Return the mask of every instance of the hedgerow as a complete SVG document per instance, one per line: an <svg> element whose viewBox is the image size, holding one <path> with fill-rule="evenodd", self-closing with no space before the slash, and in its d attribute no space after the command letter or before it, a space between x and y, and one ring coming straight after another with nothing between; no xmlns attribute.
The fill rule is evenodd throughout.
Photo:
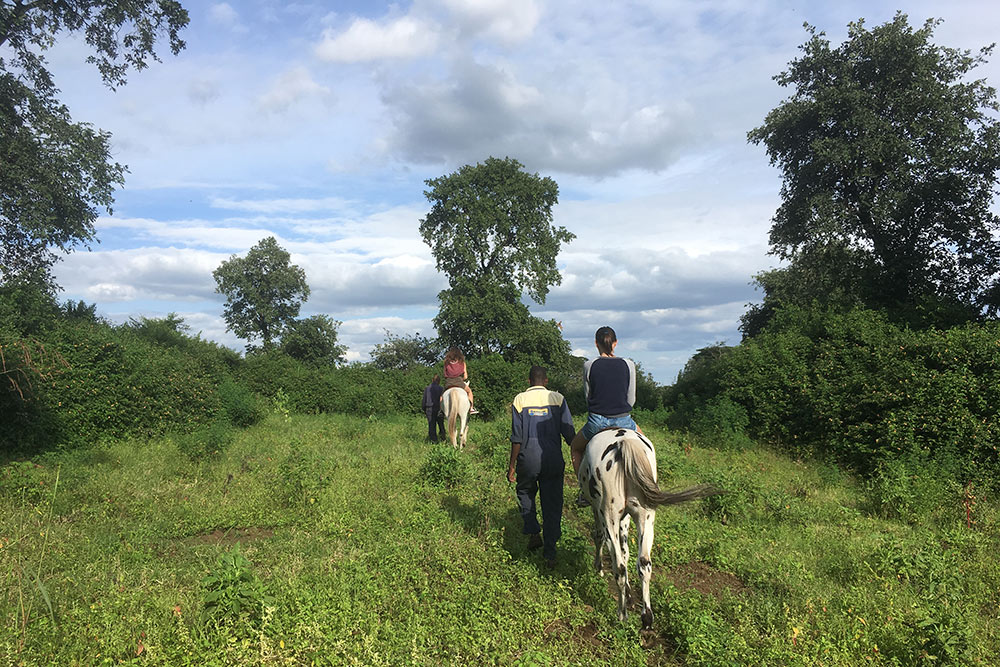
<svg viewBox="0 0 1000 667"><path fill-rule="evenodd" d="M924 461L932 460L948 474L965 480L993 477L1000 469L1000 323L972 323L949 329L913 329L893 323L882 313L860 309L845 313L785 309L765 331L719 359L722 394L747 409L749 432L755 437L790 449L822 453L865 473L875 472L885 461L902 458Z"/></svg>

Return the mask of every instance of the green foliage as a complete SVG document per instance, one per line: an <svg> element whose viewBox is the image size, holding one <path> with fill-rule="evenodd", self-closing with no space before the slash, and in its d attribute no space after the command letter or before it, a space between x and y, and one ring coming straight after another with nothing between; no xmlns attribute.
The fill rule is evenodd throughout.
<svg viewBox="0 0 1000 667"><path fill-rule="evenodd" d="M308 365L321 367L344 364L346 347L337 343L338 329L342 322L334 320L328 316L321 314L290 322L282 335L280 347L282 352Z"/></svg>
<svg viewBox="0 0 1000 667"><path fill-rule="evenodd" d="M741 449L751 446L752 442L747 433L749 418L744 407L734 402L726 396L716 396L706 402L703 408L696 413L690 424L690 431L706 445L724 449Z"/></svg>
<svg viewBox="0 0 1000 667"><path fill-rule="evenodd" d="M231 377L225 377L219 385L217 389L221 408L229 423L236 427L243 428L249 427L261 420L265 413L264 406L259 398L246 387L237 383Z"/></svg>
<svg viewBox="0 0 1000 667"><path fill-rule="evenodd" d="M765 144L770 160L783 171L782 203L775 216L769 237L773 252L792 262L786 282L773 275L762 284L773 291L764 300L807 295L824 303L861 298L868 307L916 309L924 302L941 302L963 307L968 318L984 310L995 314L1000 304L997 276L1000 270L999 218L991 211L1000 157L1000 124L995 91L982 80L968 81L965 76L984 61L992 46L977 54L935 45L930 41L938 22L929 19L920 30L909 26L906 15L898 12L894 19L869 31L861 20L848 26L848 40L833 48L823 33L807 25L811 37L801 48L802 54L774 79L782 86L792 86L792 95L767 115L763 125L749 132L749 141ZM752 333L761 327L745 320L743 330Z"/></svg>
<svg viewBox="0 0 1000 667"><path fill-rule="evenodd" d="M421 367L433 366L439 362L445 351L444 346L439 340L420 336L419 332L411 336L402 335L396 336L386 329L383 343L376 344L371 352L372 366L382 370L400 370L405 371Z"/></svg>
<svg viewBox="0 0 1000 667"><path fill-rule="evenodd" d="M219 627L238 628L245 625L255 628L259 628L264 612L265 605L271 604L271 599L266 593L264 585L253 569L252 565L243 554L238 542L233 548L220 554L213 568L201 581L202 595L201 618L203 622Z"/></svg>
<svg viewBox="0 0 1000 667"><path fill-rule="evenodd" d="M449 288L438 295L442 306L434 321L442 343L459 346L471 358L501 353L509 361L528 361L553 365L569 354L569 348L555 321L542 321L532 316L521 299L523 290L537 303L544 303L549 288L562 282L555 260L561 245L576 237L562 227L553 226L551 210L558 198L558 187L552 179L525 173L517 160L491 158L474 166L467 165L450 175L425 181L431 189L424 193L433 206L420 225L421 234L436 259L437 268L448 276Z"/></svg>
<svg viewBox="0 0 1000 667"><path fill-rule="evenodd" d="M419 470L420 479L433 486L448 489L458 486L466 479L468 472L468 464L460 452L449 444L437 443L432 446Z"/></svg>
<svg viewBox="0 0 1000 667"><path fill-rule="evenodd" d="M157 58L154 47L158 38L166 37L174 55L185 46L178 33L188 22L188 14L177 1L143 0L137 2L72 0L68 2L4 3L0 8L0 43L5 49L5 57L0 62L0 143L5 151L0 167L0 283L24 279L52 284L50 268L57 258L56 251L67 251L95 240L94 223L101 207L110 211L114 189L124 183L125 167L111 160L110 135L86 123L73 123L68 109L57 100L58 91L42 54L60 36L75 33L81 35L93 52L86 60L95 64L105 84L112 88L125 83L128 70L145 68L148 58Z"/></svg>
<svg viewBox="0 0 1000 667"><path fill-rule="evenodd" d="M420 232L435 258L438 270L444 272L453 286L457 280L466 280L480 288L491 286L523 286L534 301L544 303L549 287L562 281L555 262L560 244L570 242L575 236L562 227L553 226L551 209L558 202L558 187L552 179L522 171L523 165L513 158L501 159L491 157L481 164L464 166L453 174L425 181L429 188L424 194L433 206L420 225Z"/></svg>
<svg viewBox="0 0 1000 667"><path fill-rule="evenodd" d="M262 348L269 351L298 314L302 302L308 298L310 291L301 268L290 263L290 254L280 247L274 237L267 237L251 248L245 257L233 255L212 272L217 284L216 292L226 297L223 315L227 323L227 328L241 338L248 340L248 352L256 349L255 340L260 339Z"/></svg>
<svg viewBox="0 0 1000 667"><path fill-rule="evenodd" d="M176 447L190 459L196 461L212 455L218 455L232 442L234 434L231 427L227 421L220 417L215 419L188 432L183 432L176 435Z"/></svg>
<svg viewBox="0 0 1000 667"><path fill-rule="evenodd" d="M509 409L514 397L529 386L528 379L530 365L525 363L506 363L498 354L468 362L469 381L474 393L476 407L480 412L483 419L489 420L509 417Z"/></svg>
<svg viewBox="0 0 1000 667"><path fill-rule="evenodd" d="M885 315L869 310L853 310L845 314L829 311L783 308L765 331L732 351L724 361L722 393L748 410L751 435L795 450L824 452L856 469L871 472L885 459L914 455L939 462L948 462L948 472L960 480L988 478L1000 471L998 464L1000 381L1000 323L966 325L946 330L913 330L892 324Z"/></svg>

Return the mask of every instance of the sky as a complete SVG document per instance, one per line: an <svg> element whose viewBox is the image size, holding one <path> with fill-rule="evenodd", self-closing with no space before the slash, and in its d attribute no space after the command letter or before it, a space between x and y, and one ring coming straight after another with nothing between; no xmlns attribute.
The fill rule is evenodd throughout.
<svg viewBox="0 0 1000 667"><path fill-rule="evenodd" d="M178 57L160 45L161 58L113 92L102 85L81 39L64 35L46 56L72 117L111 133L114 159L130 169L112 211L96 222L98 243L70 254L55 268L63 299L83 300L112 322L176 313L194 333L241 351L245 343L227 331L211 271L271 235L305 272L311 293L299 316L325 314L340 322L339 335L350 361L364 361L386 334L433 336L438 293L448 285L419 234L419 221L429 212L425 181L493 157L511 157L560 186L552 221L577 235L556 257L562 279L542 304L528 303L534 316L559 321L576 355L592 357L594 331L607 324L617 330L619 355L632 358L660 384L672 384L688 359L701 347L740 343L739 318L760 296L752 276L780 264L768 251L769 222L780 202L781 175L746 137L790 92L772 80L798 55L809 22L837 45L846 38L847 24L862 18L870 28L904 11L914 27L939 17L934 43L976 51L1000 36L1000 15L990 2L735 0L703 1L449 0L310 2L181 0L191 16ZM995 86L1000 84L1000 66L992 61L973 72Z"/></svg>

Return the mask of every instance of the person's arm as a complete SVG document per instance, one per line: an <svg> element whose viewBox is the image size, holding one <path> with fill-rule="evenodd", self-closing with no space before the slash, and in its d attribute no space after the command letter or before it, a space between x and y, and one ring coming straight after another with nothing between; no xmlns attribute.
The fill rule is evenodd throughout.
<svg viewBox="0 0 1000 667"><path fill-rule="evenodd" d="M637 377L635 365L631 359L625 359L629 370L629 374L627 398L627 402L630 408L634 406L636 399L636 389Z"/></svg>
<svg viewBox="0 0 1000 667"><path fill-rule="evenodd" d="M516 467L517 459L521 446L521 442L511 442L511 451L508 470L507 473L507 478L510 483L516 483Z"/></svg>
<svg viewBox="0 0 1000 667"><path fill-rule="evenodd" d="M522 416L515 399L515 403L511 405L511 452L507 475L507 480L513 483L516 481L516 465L523 438L522 429Z"/></svg>
<svg viewBox="0 0 1000 667"><path fill-rule="evenodd" d="M575 427L573 423L571 413L565 398L563 399L561 407L560 432L565 441L570 446L576 434Z"/></svg>

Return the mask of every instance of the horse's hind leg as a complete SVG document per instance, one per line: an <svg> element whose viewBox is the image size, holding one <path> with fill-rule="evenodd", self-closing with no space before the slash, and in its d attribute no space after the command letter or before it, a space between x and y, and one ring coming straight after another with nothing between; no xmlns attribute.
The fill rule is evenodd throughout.
<svg viewBox="0 0 1000 667"><path fill-rule="evenodd" d="M603 517L599 516L599 510L595 507L593 508L594 520L594 527L592 533L595 549L594 569L599 575L603 576L603 552L605 541L606 528L604 527Z"/></svg>
<svg viewBox="0 0 1000 667"><path fill-rule="evenodd" d="M606 508L604 519L605 538L609 543L612 559L612 570L615 576L618 589L618 613L620 621L624 621L627 614L627 598L629 586L628 581L627 563L623 558L621 543L618 537L620 528L619 511L607 511L611 508Z"/></svg>
<svg viewBox="0 0 1000 667"><path fill-rule="evenodd" d="M651 562L651 548L653 541L653 531L655 515L655 510L640 509L640 515L637 519L638 535L638 553L637 565L638 573L641 583L643 609L641 617L643 629L652 629L653 614L650 601L650 581L652 569Z"/></svg>
<svg viewBox="0 0 1000 667"><path fill-rule="evenodd" d="M626 569L625 594L626 603L631 601L632 595L631 586L627 577L627 569L630 557L629 539L628 539L631 521L631 515L627 513L618 521L618 534L617 538L619 543L622 562Z"/></svg>

